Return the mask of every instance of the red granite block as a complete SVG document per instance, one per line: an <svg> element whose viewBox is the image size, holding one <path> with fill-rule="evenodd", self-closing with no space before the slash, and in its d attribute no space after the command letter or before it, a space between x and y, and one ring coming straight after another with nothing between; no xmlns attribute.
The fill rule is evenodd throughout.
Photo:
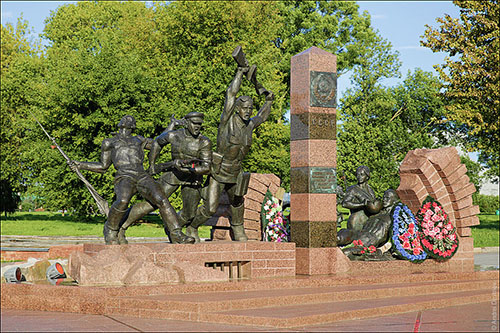
<svg viewBox="0 0 500 333"><path fill-rule="evenodd" d="M274 251L276 250L275 243L273 242L246 242L245 245L245 250L248 251Z"/></svg>
<svg viewBox="0 0 500 333"><path fill-rule="evenodd" d="M426 158L421 156L417 154L415 150L412 150L407 153L401 164L399 169L400 175L409 173L410 174L416 174L421 173L421 171L422 165L428 162Z"/></svg>
<svg viewBox="0 0 500 333"><path fill-rule="evenodd" d="M270 277L274 277L274 271L273 269L263 268L255 268L254 270L253 266L251 272L251 277L254 278Z"/></svg>
<svg viewBox="0 0 500 333"><path fill-rule="evenodd" d="M309 106L310 96L310 71L335 72L336 70L336 56L326 51L324 51L316 47L312 47L292 57L291 62L290 94L291 98L290 102L291 114L297 114L307 112L316 112L325 113L335 111L335 108L313 108Z"/></svg>
<svg viewBox="0 0 500 333"><path fill-rule="evenodd" d="M454 210L459 210L473 205L472 197L470 196L468 196L457 201L453 201L452 204Z"/></svg>
<svg viewBox="0 0 500 333"><path fill-rule="evenodd" d="M466 197L473 194L475 192L476 192L475 186L471 183L469 183L463 188L458 191L451 193L450 194L450 199L453 201L457 201Z"/></svg>
<svg viewBox="0 0 500 333"><path fill-rule="evenodd" d="M469 237L460 237L459 240L459 247L458 251L465 252L473 252L474 250L473 238Z"/></svg>
<svg viewBox="0 0 500 333"><path fill-rule="evenodd" d="M295 269L295 260L293 259L278 259L280 260L273 259L269 259L267 260L266 261L266 266L269 268L291 268Z"/></svg>
<svg viewBox="0 0 500 333"><path fill-rule="evenodd" d="M255 230L259 232L261 231L261 223L260 221L256 221L247 219L245 219L244 224L244 228L247 229Z"/></svg>
<svg viewBox="0 0 500 333"><path fill-rule="evenodd" d="M445 186L443 184L443 186L431 192L431 196L432 196L438 201L442 204L443 204L443 202L447 203L451 203L451 199L449 197L448 192Z"/></svg>
<svg viewBox="0 0 500 333"><path fill-rule="evenodd" d="M274 269L274 276L277 277L295 276L296 275L295 266L293 267L287 268L283 267L277 268Z"/></svg>
<svg viewBox="0 0 500 333"><path fill-rule="evenodd" d="M459 180L461 177L465 175L467 170L465 165L464 164L460 164L454 171L446 176L447 185L450 184L452 184Z"/></svg>
<svg viewBox="0 0 500 333"><path fill-rule="evenodd" d="M455 217L458 219L476 215L480 213L479 206L475 205L476 206L471 206L458 210L455 211Z"/></svg>
<svg viewBox="0 0 500 333"><path fill-rule="evenodd" d="M460 160L458 152L455 147L444 147L446 148L432 149L421 149L422 153L434 164L441 170L451 163L456 163L456 162L460 163Z"/></svg>
<svg viewBox="0 0 500 333"><path fill-rule="evenodd" d="M468 176L467 175L463 175L463 176L457 179L454 183L447 185L446 184L447 190L451 193L456 192L463 188L469 184L470 180Z"/></svg>
<svg viewBox="0 0 500 333"><path fill-rule="evenodd" d="M298 140L290 142L290 168L303 167L336 167L336 140Z"/></svg>
<svg viewBox="0 0 500 333"><path fill-rule="evenodd" d="M472 233L470 228L468 227L465 227L461 228L457 228L457 232L459 236L464 237L468 237L472 236Z"/></svg>
<svg viewBox="0 0 500 333"><path fill-rule="evenodd" d="M296 274L314 275L331 274L346 272L349 270L350 265L350 261L339 248L336 247L332 248L296 248Z"/></svg>
<svg viewBox="0 0 500 333"><path fill-rule="evenodd" d="M267 259L265 260L274 259L279 260L286 259L290 259L293 255L292 251L278 251L274 252L268 251L253 251L252 254L252 258L255 259Z"/></svg>
<svg viewBox="0 0 500 333"><path fill-rule="evenodd" d="M267 186L256 180L251 178L249 182L249 190L251 189L265 195L269 187L269 185Z"/></svg>
<svg viewBox="0 0 500 333"><path fill-rule="evenodd" d="M261 231L259 230L245 229L245 232L248 238L248 240L261 240Z"/></svg>
<svg viewBox="0 0 500 333"><path fill-rule="evenodd" d="M456 227L461 227L461 228L465 227L469 227L477 225L481 224L480 223L479 218L476 216L468 216L468 217L456 219L456 224L455 222Z"/></svg>
<svg viewBox="0 0 500 333"><path fill-rule="evenodd" d="M245 201L244 203L245 205L245 209L247 209L255 211L259 213L261 213L260 212L262 208L262 202L256 201L256 200L245 197Z"/></svg>
<svg viewBox="0 0 500 333"><path fill-rule="evenodd" d="M269 190L273 196L275 196L277 192L277 191L279 188L279 186L273 183L271 183L269 187Z"/></svg>
<svg viewBox="0 0 500 333"><path fill-rule="evenodd" d="M257 202L262 202L264 197L265 196L261 193L253 190L249 190L247 194L245 196L245 200L249 199L253 200Z"/></svg>
<svg viewBox="0 0 500 333"><path fill-rule="evenodd" d="M321 194L301 193L299 194L291 193L291 211L293 211L292 219L296 221L336 221L336 194Z"/></svg>
<svg viewBox="0 0 500 333"><path fill-rule="evenodd" d="M261 215L260 217L260 212L258 212L250 210L245 209L244 212L244 219L248 219L256 221L260 221Z"/></svg>
<svg viewBox="0 0 500 333"><path fill-rule="evenodd" d="M231 240L229 230L225 229L213 229L212 239L217 240Z"/></svg>

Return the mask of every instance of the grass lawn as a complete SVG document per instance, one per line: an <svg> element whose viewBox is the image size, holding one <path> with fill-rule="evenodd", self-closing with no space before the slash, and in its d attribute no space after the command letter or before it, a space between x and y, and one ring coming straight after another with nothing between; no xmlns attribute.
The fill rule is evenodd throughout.
<svg viewBox="0 0 500 333"><path fill-rule="evenodd" d="M34 212L32 213L17 213L9 215L6 219L4 215L0 217L1 226L0 230L2 235L27 235L50 236L102 236L102 230L104 222L104 217L99 217L81 220L67 214L63 217L61 213L41 212ZM499 222L499 216L492 214L480 214L479 218L482 223L478 226L472 227L472 232L475 247L498 247L500 231ZM127 231L127 236L134 237L165 237L162 221L160 217L156 215L147 215L142 222L132 225ZM210 231L211 227L203 226L198 229L201 238L210 238ZM340 212L344 213L344 221L340 224L345 229L349 212L347 209L340 208Z"/></svg>
<svg viewBox="0 0 500 333"><path fill-rule="evenodd" d="M105 219L101 217L86 219L79 219L67 214L63 217L61 213L43 212L34 212L28 213L23 212L10 215L6 218L2 215L0 219L1 235L26 235L49 236L102 236L102 231ZM166 237L160 216L149 215L144 218L144 222L135 224L129 227L127 231L127 236L134 237ZM199 235L203 238L209 238L211 227L203 226L199 228Z"/></svg>
<svg viewBox="0 0 500 333"><path fill-rule="evenodd" d="M479 217L480 221L480 225L472 227L472 235L474 239L474 247L499 247L500 243L500 224L498 215L490 214L480 214Z"/></svg>

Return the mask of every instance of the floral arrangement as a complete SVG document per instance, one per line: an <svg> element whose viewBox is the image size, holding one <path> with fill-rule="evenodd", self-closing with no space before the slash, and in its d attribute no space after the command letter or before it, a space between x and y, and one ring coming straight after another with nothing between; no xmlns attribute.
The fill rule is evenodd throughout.
<svg viewBox="0 0 500 333"><path fill-rule="evenodd" d="M290 228L288 220L283 217L282 208L277 198L273 197L270 191L268 190L264 198L261 211L261 218L263 234L263 241L286 242L290 241Z"/></svg>
<svg viewBox="0 0 500 333"><path fill-rule="evenodd" d="M440 260L446 260L451 258L456 252L458 248L458 238L456 233L456 229L449 220L440 203L429 196L424 201L421 208L416 215L416 218L421 230L420 235L424 251L431 257Z"/></svg>
<svg viewBox="0 0 500 333"><path fill-rule="evenodd" d="M372 245L368 247L364 246L363 242L360 240L355 240L351 243L356 247L361 248L360 254L370 254L375 253L377 249L376 248L374 245Z"/></svg>
<svg viewBox="0 0 500 333"><path fill-rule="evenodd" d="M392 209L391 216L393 224L391 239L393 252L397 254L400 257L415 263L419 263L423 261L428 257L422 246L419 233L418 225L413 214L409 208L400 202Z"/></svg>

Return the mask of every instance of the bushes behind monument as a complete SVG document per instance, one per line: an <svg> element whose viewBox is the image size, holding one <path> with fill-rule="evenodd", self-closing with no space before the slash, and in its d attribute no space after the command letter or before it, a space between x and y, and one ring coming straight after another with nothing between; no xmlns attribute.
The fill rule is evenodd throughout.
<svg viewBox="0 0 500 333"><path fill-rule="evenodd" d="M473 203L474 205L478 205L480 208L480 212L483 214L495 214L498 209L499 211L500 207L500 201L499 203L500 198L499 196L479 194L480 193L474 193L472 197L473 199Z"/></svg>

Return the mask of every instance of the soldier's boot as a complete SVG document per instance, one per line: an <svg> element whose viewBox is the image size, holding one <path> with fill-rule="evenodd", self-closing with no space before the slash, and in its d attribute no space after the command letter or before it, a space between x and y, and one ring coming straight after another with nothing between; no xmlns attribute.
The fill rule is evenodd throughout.
<svg viewBox="0 0 500 333"><path fill-rule="evenodd" d="M114 230L110 228L109 227L108 223L107 222L104 224L103 233L106 246L107 245L117 245L119 244L118 235L119 230Z"/></svg>
<svg viewBox="0 0 500 333"><path fill-rule="evenodd" d="M123 244L128 244L128 241L125 236L126 231L127 230L122 227L120 227L118 234L118 242L120 245Z"/></svg>
<svg viewBox="0 0 500 333"><path fill-rule="evenodd" d="M201 241L199 237L198 230L198 228L206 222L211 216L204 213L204 211L199 207L196 212L196 214L189 226L187 226L186 230L186 234L194 238L195 238L197 244Z"/></svg>
<svg viewBox="0 0 500 333"><path fill-rule="evenodd" d="M239 205L241 206L236 207L230 206L231 212L231 223L230 221L232 232L233 230L234 241L236 241L243 242L248 240L248 238L245 233L243 223L244 208L244 204Z"/></svg>
<svg viewBox="0 0 500 333"><path fill-rule="evenodd" d="M195 243L195 238L185 235L182 231L182 227L179 222L177 218L176 214L172 217L167 219L165 231L169 237L172 244L191 244Z"/></svg>
<svg viewBox="0 0 500 333"><path fill-rule="evenodd" d="M125 210L120 210L114 207L111 207L109 213L108 218L104 225L103 232L104 238L106 245L116 245L120 244L118 236L120 228L119 225L124 213L127 211Z"/></svg>

